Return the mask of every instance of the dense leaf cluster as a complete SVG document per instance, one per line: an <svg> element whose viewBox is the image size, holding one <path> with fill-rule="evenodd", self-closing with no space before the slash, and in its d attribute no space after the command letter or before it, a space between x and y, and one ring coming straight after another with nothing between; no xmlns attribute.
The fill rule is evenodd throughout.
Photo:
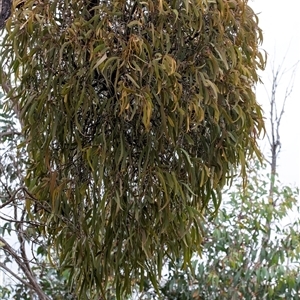
<svg viewBox="0 0 300 300"><path fill-rule="evenodd" d="M141 295L140 299L163 299L167 300L174 299L190 300L241 299L247 300L254 299L300 299L300 226L299 209L297 202L300 189L282 185L277 179L274 183L274 204L269 201L269 189L270 179L264 174L265 170L257 166L254 171L249 173L249 180L247 188L243 190L242 185L236 185L236 190L228 194L228 198L220 210L217 218L205 227L205 239L201 258L195 259L195 273L187 272L181 269L181 262L170 262L167 275L160 283L160 294L154 291L153 286L148 286L146 292ZM271 239L264 241L265 233L270 235Z"/></svg>
<svg viewBox="0 0 300 300"><path fill-rule="evenodd" d="M30 156L26 181L32 195L27 201L28 214L45 225L40 229L49 239L59 255L62 268L71 268L70 281L84 297L92 297L88 291L94 286L103 292L107 282L114 281L118 291L130 291L131 277L142 277L146 274L155 282L161 271L164 256L177 257L182 250L185 263L189 262L192 252L200 250L202 213L214 213L220 203L220 191L237 166L241 164L243 176L247 158L259 153L255 140L263 127L261 111L252 89L258 78L256 69L264 67L264 60L257 47L262 38L257 18L245 0L191 1L174 0L128 1L46 0L15 3L12 17L7 24L8 31L1 48L1 78L9 78L12 73L16 81L9 96L19 110L28 152Z"/></svg>

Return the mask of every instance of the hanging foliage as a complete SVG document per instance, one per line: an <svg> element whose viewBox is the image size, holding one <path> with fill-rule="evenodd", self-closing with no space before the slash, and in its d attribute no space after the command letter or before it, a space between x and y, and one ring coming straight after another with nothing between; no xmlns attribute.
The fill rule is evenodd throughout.
<svg viewBox="0 0 300 300"><path fill-rule="evenodd" d="M57 0L29 1L16 1L1 50L2 72L8 78L15 78L10 100L19 107L29 158L26 183L33 196L27 203L29 217L37 219L46 225L40 229L49 241L49 246L57 249L62 269L70 269L70 284L76 287L81 299L92 299L92 292L104 293L107 282L113 282L118 293L130 292L131 278L147 276L155 283L161 272L163 259L166 255L172 258L183 252L185 265L194 251L201 251L201 225L204 214L214 214L220 204L220 190L234 176L236 168L240 165L243 177L246 161L255 154L260 155L256 142L257 136L263 128L261 109L257 103L253 91L254 84L259 80L256 70L264 68L264 58L258 48L262 36L257 17L245 0L171 0L153 0L149 1L129 0L92 1L82 0Z"/></svg>

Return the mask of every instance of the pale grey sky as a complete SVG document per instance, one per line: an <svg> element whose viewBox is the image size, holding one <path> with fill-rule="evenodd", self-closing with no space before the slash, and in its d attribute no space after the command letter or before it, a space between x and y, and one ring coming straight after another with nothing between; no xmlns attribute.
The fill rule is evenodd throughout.
<svg viewBox="0 0 300 300"><path fill-rule="evenodd" d="M264 40L262 47L269 54L267 68L261 75L265 86L258 86L257 91L257 99L263 106L265 113L265 117L269 116L268 96L266 90L270 93L271 89L271 71L272 63L274 63L276 68L281 65L284 57L283 70L291 68L296 62L300 60L300 19L299 12L300 4L299 0L253 0L248 3L258 15L260 22L260 26L263 30ZM300 62L295 77L293 93L286 103L285 112L283 116L281 128L281 140L282 148L278 163L278 171L281 181L287 184L296 184L300 186L300 118L299 112L300 110ZM280 104L284 96L285 91L291 77L291 71L283 77L278 90L278 103ZM262 145L265 155L269 154L269 148L267 143L263 141ZM267 119L267 125L269 124Z"/></svg>

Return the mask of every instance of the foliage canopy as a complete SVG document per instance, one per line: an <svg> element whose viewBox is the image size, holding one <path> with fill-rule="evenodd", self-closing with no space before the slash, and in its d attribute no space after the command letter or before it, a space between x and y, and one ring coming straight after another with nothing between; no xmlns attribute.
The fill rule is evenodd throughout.
<svg viewBox="0 0 300 300"><path fill-rule="evenodd" d="M226 181L232 177L237 166L241 165L244 176L246 160L259 152L256 143L257 136L263 128L261 109L257 103L252 88L258 80L257 70L264 67L264 59L258 48L262 36L257 17L245 0L136 1L130 0L93 1L81 0L56 0L14 2L1 50L1 75L2 85L15 78L8 97L18 111L30 160L25 181L32 196L27 199L28 216L45 224L38 229L49 239L49 246L57 250L62 268L70 269L70 282L81 294L82 299L93 297L88 292L94 287L103 292L108 281L113 280L118 292L129 292L132 278L150 277L154 284L161 271L164 255L176 258L183 251L185 264L189 262L193 252L201 250L201 223L203 213L214 213L220 203L220 192Z"/></svg>
<svg viewBox="0 0 300 300"><path fill-rule="evenodd" d="M161 294L159 298L152 286L139 298L143 300L152 299L210 300L221 299L264 299L268 300L279 299L300 299L300 224L298 199L300 189L282 185L277 178L273 184L274 192L273 197L274 203L270 202L269 187L272 176L266 177L266 170L256 165L254 169L248 173L248 186L244 189L239 178L236 183L236 191L229 193L214 221L205 225L205 240L203 246L202 258L194 261L195 266L195 273L187 272L181 269L179 264L170 263L167 278L161 281L160 288ZM266 232L271 238L265 241Z"/></svg>

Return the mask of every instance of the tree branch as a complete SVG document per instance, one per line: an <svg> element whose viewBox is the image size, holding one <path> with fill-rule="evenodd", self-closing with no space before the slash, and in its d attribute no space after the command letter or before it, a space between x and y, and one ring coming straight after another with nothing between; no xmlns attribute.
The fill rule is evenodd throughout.
<svg viewBox="0 0 300 300"><path fill-rule="evenodd" d="M7 131L3 132L0 132L0 138L7 137L7 136L22 135L21 132L13 131Z"/></svg>
<svg viewBox="0 0 300 300"><path fill-rule="evenodd" d="M31 271L30 266L28 270L29 265L24 262L12 247L8 244L4 238L0 237L0 241L2 244L2 249L9 253L9 255L13 258L20 268L24 273L32 286L32 290L38 294L40 300L50 300L50 298L44 293L33 274L32 269Z"/></svg>
<svg viewBox="0 0 300 300"><path fill-rule="evenodd" d="M19 281L30 289L34 290L33 286L32 286L26 281L20 277L4 264L5 263L0 262L0 268L4 269L6 271Z"/></svg>

